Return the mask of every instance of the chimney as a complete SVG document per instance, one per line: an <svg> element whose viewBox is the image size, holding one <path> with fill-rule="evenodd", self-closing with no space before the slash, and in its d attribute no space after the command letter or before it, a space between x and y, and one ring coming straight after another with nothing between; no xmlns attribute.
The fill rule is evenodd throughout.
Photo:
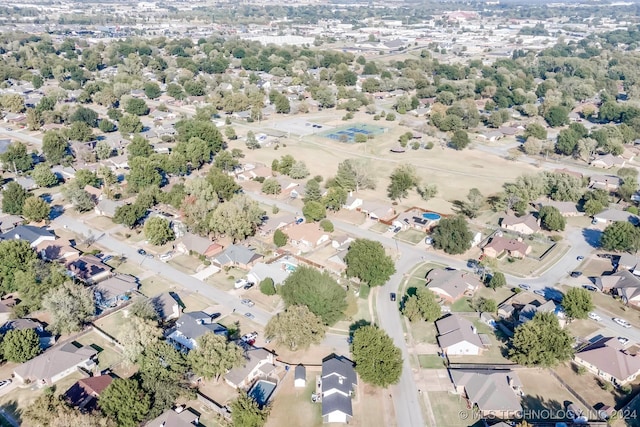
<svg viewBox="0 0 640 427"><path fill-rule="evenodd" d="M477 334L477 330L475 326L472 326L472 330L473 334Z"/></svg>
<svg viewBox="0 0 640 427"><path fill-rule="evenodd" d="M19 234L16 233L14 237L15 237L16 240L19 240L21 238Z"/></svg>

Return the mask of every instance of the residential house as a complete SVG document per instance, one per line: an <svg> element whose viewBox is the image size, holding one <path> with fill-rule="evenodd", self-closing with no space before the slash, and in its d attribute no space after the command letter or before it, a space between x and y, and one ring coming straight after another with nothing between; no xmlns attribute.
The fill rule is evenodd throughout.
<svg viewBox="0 0 640 427"><path fill-rule="evenodd" d="M97 141L95 140L83 142L84 141L70 141L69 146L71 152L76 159L79 159L85 162L88 162L95 158L95 149Z"/></svg>
<svg viewBox="0 0 640 427"><path fill-rule="evenodd" d="M347 269L347 265L345 259L348 252L348 248L338 251L327 259L327 267L335 272L340 273Z"/></svg>
<svg viewBox="0 0 640 427"><path fill-rule="evenodd" d="M84 190L85 191L90 195L93 201L97 204L102 198L102 190L93 186L89 185L85 185Z"/></svg>
<svg viewBox="0 0 640 427"><path fill-rule="evenodd" d="M487 130L487 131L480 133L479 136L489 142L494 142L502 138L504 135L503 133L497 130Z"/></svg>
<svg viewBox="0 0 640 427"><path fill-rule="evenodd" d="M98 409L98 400L102 392L112 383L113 379L110 375L100 375L87 378L80 379L69 388L63 395L64 400L71 406L78 409L82 412L89 412Z"/></svg>
<svg viewBox="0 0 640 427"><path fill-rule="evenodd" d="M110 168L114 172L121 169L129 169L128 161L128 157L125 153L121 155L111 157L102 161L101 163Z"/></svg>
<svg viewBox="0 0 640 427"><path fill-rule="evenodd" d="M271 278L275 285L282 285L292 270L293 272L298 264L295 258L287 256L279 259L269 264L260 262L255 264L251 269L247 275L247 280L254 283L259 283L267 278Z"/></svg>
<svg viewBox="0 0 640 427"><path fill-rule="evenodd" d="M213 257L219 254L223 251L223 246L204 237L199 236L190 232L186 232L182 237L177 240L175 247L177 251L187 254L192 253L209 258Z"/></svg>
<svg viewBox="0 0 640 427"><path fill-rule="evenodd" d="M111 276L112 268L106 264L103 263L102 260L92 255L84 255L66 264L66 267L70 275L75 278L88 284L92 284L105 279Z"/></svg>
<svg viewBox="0 0 640 427"><path fill-rule="evenodd" d="M20 176L15 179L15 182L20 185L23 189L27 191L32 190L38 188L38 186L34 179L30 177L26 176Z"/></svg>
<svg viewBox="0 0 640 427"><path fill-rule="evenodd" d="M151 299L151 302L156 311L159 320L164 323L180 318L181 308L177 300L169 292L165 292L158 295Z"/></svg>
<svg viewBox="0 0 640 427"><path fill-rule="evenodd" d="M223 252L213 259L213 264L214 264L221 268L227 266L236 266L247 270L257 262L264 256L256 253L254 249L239 245L234 244L227 247Z"/></svg>
<svg viewBox="0 0 640 427"><path fill-rule="evenodd" d="M357 197L354 197L351 192L348 196L343 208L347 210L354 210L361 207L363 204L363 200Z"/></svg>
<svg viewBox="0 0 640 427"><path fill-rule="evenodd" d="M602 155L598 155L588 163L592 166L605 169L609 169L613 167L623 167L625 164L625 160L620 156L615 156L610 153Z"/></svg>
<svg viewBox="0 0 640 427"><path fill-rule="evenodd" d="M430 230L435 224L435 222L423 217L424 211L417 209L413 209L406 211L399 214L395 220L394 218L393 225L398 224L401 228L405 229L410 228L414 228L420 231L426 232Z"/></svg>
<svg viewBox="0 0 640 427"><path fill-rule="evenodd" d="M22 225L24 221L22 217L16 215L8 214L2 214L0 217L0 233L5 233L13 229L19 225Z"/></svg>
<svg viewBox="0 0 640 427"><path fill-rule="evenodd" d="M204 335L208 333L213 333L217 335L222 335L226 336L228 332L226 327L213 321L213 316L201 311L183 313L176 322L174 327L167 332L167 340L175 346L179 350L187 352L197 347L197 340Z"/></svg>
<svg viewBox="0 0 640 427"><path fill-rule="evenodd" d="M59 180L64 182L70 179L75 179L76 171L73 167L67 166L58 165L51 168L51 172L55 174L58 179Z"/></svg>
<svg viewBox="0 0 640 427"><path fill-rule="evenodd" d="M533 319L537 313L551 313L555 314L558 318L562 327L565 322L565 317L564 312L560 304L556 304L553 300L549 300L540 305L537 301L524 305L519 311L518 318L519 323L525 323Z"/></svg>
<svg viewBox="0 0 640 427"><path fill-rule="evenodd" d="M610 291L609 292L620 297L623 303L632 305L640 308L640 279L628 270L621 270L609 276L603 276L595 280L595 285L604 292Z"/></svg>
<svg viewBox="0 0 640 427"><path fill-rule="evenodd" d="M497 315L502 319L509 319L513 317L515 313L515 308L512 304L506 303L502 303L498 308Z"/></svg>
<svg viewBox="0 0 640 427"><path fill-rule="evenodd" d="M614 222L623 221L628 221L635 225L640 224L640 216L633 214L629 212L616 209L606 209L601 212L597 214L595 214L593 218L595 222L603 224L609 224Z"/></svg>
<svg viewBox="0 0 640 427"><path fill-rule="evenodd" d="M348 249L350 245L350 243L354 241L354 240L355 239L348 235L344 234L333 235L331 242L332 247L335 249L339 250L344 249Z"/></svg>
<svg viewBox="0 0 640 427"><path fill-rule="evenodd" d="M471 404L477 408L481 415L489 415L493 418L506 419L512 419L523 410L520 401L522 383L516 373L511 370L488 369L484 370L462 369L449 369L449 372L458 393L465 396Z"/></svg>
<svg viewBox="0 0 640 427"><path fill-rule="evenodd" d="M138 289L139 285L136 277L125 274L118 274L102 281L94 286L93 290L95 298L95 302L97 306L104 309L118 306L122 302L130 299L129 293L130 294Z"/></svg>
<svg viewBox="0 0 640 427"><path fill-rule="evenodd" d="M461 355L481 355L484 349L484 344L474 325L470 321L455 314L450 314L434 322L439 334L437 338L439 345L444 353L450 356Z"/></svg>
<svg viewBox="0 0 640 427"><path fill-rule="evenodd" d="M629 271L636 276L640 276L640 257L628 253L624 253L620 255L617 266L617 271L625 270Z"/></svg>
<svg viewBox="0 0 640 427"><path fill-rule="evenodd" d="M363 203L360 209L365 214L371 219L378 221L390 221L396 214L394 208L390 205L371 202L367 201L363 201Z"/></svg>
<svg viewBox="0 0 640 427"><path fill-rule="evenodd" d="M288 243L297 248L303 252L307 252L316 248L324 243L329 241L329 234L324 231L317 223L305 222L305 223L293 225L285 229L285 231L289 238Z"/></svg>
<svg viewBox="0 0 640 427"><path fill-rule="evenodd" d="M11 296L7 296L0 300L0 325L7 323L11 319L13 315L13 307L20 301Z"/></svg>
<svg viewBox="0 0 640 427"><path fill-rule="evenodd" d="M35 250L44 261L58 261L65 263L77 259L80 255L80 251L74 248L72 244L69 240L59 238L52 241L50 240L44 240L35 246Z"/></svg>
<svg viewBox="0 0 640 427"><path fill-rule="evenodd" d="M500 236L494 236L482 249L483 255L493 258L497 258L505 254L511 257L523 259L530 253L532 249L531 246L525 243L520 239L513 239Z"/></svg>
<svg viewBox="0 0 640 427"><path fill-rule="evenodd" d="M297 388L305 388L306 386L306 369L304 365L299 364L295 367L294 372L294 387Z"/></svg>
<svg viewBox="0 0 640 427"><path fill-rule="evenodd" d="M584 367L593 374L619 387L634 381L640 372L640 356L628 352L623 349L624 346L614 337L601 337L601 338L585 347L574 355L574 362L579 365Z"/></svg>
<svg viewBox="0 0 640 427"><path fill-rule="evenodd" d="M276 230L284 228L289 226L295 223L296 219L295 215L286 213L275 216L268 216L263 219L263 223L259 226L260 234L262 237L268 236L275 232Z"/></svg>
<svg viewBox="0 0 640 427"><path fill-rule="evenodd" d="M144 424L145 427L188 427L199 426L199 416L189 408L185 409L181 406L176 408L167 410L156 418Z"/></svg>
<svg viewBox="0 0 640 427"><path fill-rule="evenodd" d="M470 273L466 271L450 269L435 268L427 273L426 278L427 280L426 287L443 299L451 304L464 296L472 296L481 285L480 280Z"/></svg>
<svg viewBox="0 0 640 427"><path fill-rule="evenodd" d="M246 345L244 352L245 362L243 366L231 369L224 377L227 384L238 389L249 387L254 380L261 377L268 377L275 369L275 355L267 349Z"/></svg>
<svg viewBox="0 0 640 427"><path fill-rule="evenodd" d="M52 348L36 357L14 368L13 373L15 380L20 384L34 383L38 386L50 386L54 384L58 381L76 372L81 368L91 372L96 366L94 359L98 351L90 346L77 346L70 342L66 344Z"/></svg>
<svg viewBox="0 0 640 427"><path fill-rule="evenodd" d="M520 217L513 215L508 215L501 219L501 224L500 224L503 229L513 231L522 234L526 235L530 235L536 233L540 231L540 222L533 214L528 214Z"/></svg>
<svg viewBox="0 0 640 427"><path fill-rule="evenodd" d="M97 204L94 209L95 215L104 216L110 218L114 217L117 209L120 207L125 205L125 203L121 201L117 201L108 199L101 199Z"/></svg>
<svg viewBox="0 0 640 427"><path fill-rule="evenodd" d="M0 235L0 240L8 240L13 239L24 240L28 242L33 249L43 242L56 240L56 236L50 231L45 228L28 225L20 225Z"/></svg>
<svg viewBox="0 0 640 427"><path fill-rule="evenodd" d="M594 189L601 189L610 192L616 192L623 182L621 178L617 176L613 175L592 175L589 179L589 188Z"/></svg>
<svg viewBox="0 0 640 427"><path fill-rule="evenodd" d="M343 356L333 355L323 361L321 377L322 405L322 417L324 423L348 423L352 418L353 414L352 403L351 399L357 385L357 376L354 367L353 362Z"/></svg>
<svg viewBox="0 0 640 427"><path fill-rule="evenodd" d="M56 340L55 336L51 334L48 330L46 330L43 324L36 320L25 318L19 318L17 319L9 320L0 327L0 334L4 335L8 332L14 330L32 330L38 335L40 346L43 349L49 348L55 344Z"/></svg>
<svg viewBox="0 0 640 427"><path fill-rule="evenodd" d="M549 206L554 207L558 210L563 217L567 217L580 216L585 214L579 211L575 202L570 202L554 201L550 200L548 201L539 202L537 207L539 209L545 206Z"/></svg>

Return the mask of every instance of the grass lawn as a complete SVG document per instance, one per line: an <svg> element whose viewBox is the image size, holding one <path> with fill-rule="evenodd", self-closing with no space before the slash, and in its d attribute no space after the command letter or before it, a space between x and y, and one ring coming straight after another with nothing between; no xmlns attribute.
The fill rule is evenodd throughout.
<svg viewBox="0 0 640 427"><path fill-rule="evenodd" d="M112 228L117 225L109 218L101 216L96 216L96 217L86 220L86 223L92 227L98 230L104 231Z"/></svg>
<svg viewBox="0 0 640 427"><path fill-rule="evenodd" d="M259 284L257 284L247 291L243 291L242 297L251 299L257 304L268 311L273 312L281 302L281 297L277 295L268 296L262 293L259 288Z"/></svg>
<svg viewBox="0 0 640 427"><path fill-rule="evenodd" d="M119 310L94 322L98 327L108 334L117 339L117 337L126 321L122 310Z"/></svg>
<svg viewBox="0 0 640 427"><path fill-rule="evenodd" d="M465 427L469 425L468 421L461 419L460 411L466 410L466 405L464 399L457 395L452 394L448 392L434 392L428 392L428 396L431 404L436 421L436 425L440 427Z"/></svg>
<svg viewBox="0 0 640 427"><path fill-rule="evenodd" d="M177 290L182 288L173 282L166 279L160 276L154 276L149 278L148 278L141 281L141 285L139 289L139 292L148 297L152 297L158 295L162 293Z"/></svg>
<svg viewBox="0 0 640 427"><path fill-rule="evenodd" d="M450 306L452 312L475 312L475 310L471 308L470 302L470 298L464 297L462 298L461 298L455 302Z"/></svg>
<svg viewBox="0 0 640 427"><path fill-rule="evenodd" d="M571 387L575 390L579 390L581 397L593 406L600 402L613 407L619 407L618 402L621 398L616 394L603 390L600 386L599 381L595 376L588 372L582 375L577 374L577 367L569 362L554 368L555 373L567 383Z"/></svg>
<svg viewBox="0 0 640 427"><path fill-rule="evenodd" d="M359 382L353 404L353 409L354 415L352 425L360 427L387 427L393 425L395 418L393 411L393 406L387 396L387 390L372 386L363 382Z"/></svg>
<svg viewBox="0 0 640 427"><path fill-rule="evenodd" d="M499 270L518 277L523 277L534 274L536 271L546 269L548 266L553 264L565 254L569 248L567 244L559 243L540 261L528 257L524 259L517 259L510 263L506 257L499 261Z"/></svg>
<svg viewBox="0 0 640 427"><path fill-rule="evenodd" d="M184 309L185 312L200 311L205 309L214 303L201 295L187 294L179 294L180 299L184 304L185 308Z"/></svg>
<svg viewBox="0 0 640 427"><path fill-rule="evenodd" d="M517 373L523 385L522 388L525 394L521 402L524 409L558 411L565 409L564 401L574 402L587 413L586 408L567 390L562 386L558 380L551 376L546 369L530 368L532 369L519 369Z"/></svg>
<svg viewBox="0 0 640 427"><path fill-rule="evenodd" d="M383 223L378 222L369 228L370 232L371 231L379 233L383 233L387 231L389 227L389 226Z"/></svg>
<svg viewBox="0 0 640 427"><path fill-rule="evenodd" d="M475 298L478 298L482 297L495 300L498 304L498 305L509 298L514 295L514 294L511 288L507 286L499 288L495 290L482 286L478 290L475 294Z"/></svg>
<svg viewBox="0 0 640 427"><path fill-rule="evenodd" d="M307 368L307 385L304 389L293 387L293 376L291 371L279 385L272 400L273 404L270 415L265 426L269 427L292 426L318 427L322 426L321 403L311 403L311 395L315 390L315 376L321 372Z"/></svg>
<svg viewBox="0 0 640 427"><path fill-rule="evenodd" d="M417 321L409 324L410 331L413 337L416 342L432 344L437 344L436 337L437 333L435 325L433 322Z"/></svg>
<svg viewBox="0 0 640 427"><path fill-rule="evenodd" d="M88 345L92 346L99 351L98 356L98 365L101 370L105 369L118 364L122 361L122 356L119 349L93 331L75 340L82 345Z"/></svg>
<svg viewBox="0 0 640 427"><path fill-rule="evenodd" d="M602 258L594 257L588 257L581 265L578 270L582 272L584 277L579 278L586 283L590 283L591 282L586 278L591 277L595 277L603 275L603 273L613 271L613 267L610 260Z"/></svg>
<svg viewBox="0 0 640 427"><path fill-rule="evenodd" d="M424 240L427 234L421 231L411 228L403 231L398 232L394 237L399 240L415 245Z"/></svg>
<svg viewBox="0 0 640 427"><path fill-rule="evenodd" d="M247 272L241 269L235 267L231 267L228 271L223 270L216 274L206 279L205 282L215 286L222 290L227 291L234 289L234 284L236 279L242 278L246 276ZM256 287L260 286L256 283Z"/></svg>
<svg viewBox="0 0 640 427"><path fill-rule="evenodd" d="M525 244L526 243L531 246L532 249L530 255L532 257L539 258L553 246L553 243L545 242L535 239L530 240L525 240Z"/></svg>
<svg viewBox="0 0 640 427"><path fill-rule="evenodd" d="M567 325L567 329L570 331L573 336L580 337L585 337L590 335L600 329L600 327L598 323L589 319L581 319L573 321Z"/></svg>
<svg viewBox="0 0 640 427"><path fill-rule="evenodd" d="M183 254L173 257L168 263L179 270L187 274L194 274L197 272L197 268L203 263L198 258Z"/></svg>
<svg viewBox="0 0 640 427"><path fill-rule="evenodd" d="M436 355L426 354L419 354L418 357L419 363L421 368L426 369L441 369L445 368L444 360L440 357Z"/></svg>
<svg viewBox="0 0 640 427"><path fill-rule="evenodd" d="M107 264L111 265L111 266L115 267L115 271L119 273L132 275L135 276L140 276L144 271L138 264L131 261L127 261L123 263L118 263L111 260Z"/></svg>

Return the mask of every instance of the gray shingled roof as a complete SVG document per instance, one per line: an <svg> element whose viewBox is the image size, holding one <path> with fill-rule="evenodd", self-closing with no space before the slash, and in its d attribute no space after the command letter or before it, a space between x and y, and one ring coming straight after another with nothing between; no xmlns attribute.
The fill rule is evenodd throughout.
<svg viewBox="0 0 640 427"><path fill-rule="evenodd" d="M507 411L514 412L522 410L520 402L514 391L510 385L510 381L516 386L521 386L521 383L516 373L510 370L485 370L479 371L468 369L450 369L450 374L456 387L464 387L466 394L471 402L477 404L480 411Z"/></svg>
<svg viewBox="0 0 640 427"><path fill-rule="evenodd" d="M225 265L229 263L249 264L253 261L262 257L262 255L254 253L254 250L244 246L236 245L231 245L221 254L214 259L221 265Z"/></svg>
<svg viewBox="0 0 640 427"><path fill-rule="evenodd" d="M29 379L36 381L43 379L48 381L54 376L74 367L96 355L97 351L91 347L85 346L78 348L70 342L59 347L51 349L33 359L18 366L13 370L17 375L24 379Z"/></svg>
<svg viewBox="0 0 640 427"><path fill-rule="evenodd" d="M54 239L55 235L51 232L45 228L37 227L29 225L19 225L13 229L1 235L0 236L0 240L18 239L27 241L31 244L40 238L44 237L48 237Z"/></svg>
<svg viewBox="0 0 640 427"><path fill-rule="evenodd" d="M596 367L599 370L609 374L621 381L625 381L629 377L640 372L640 358L626 353L621 350L621 346L617 339L612 337L603 338L585 348L575 355L581 359Z"/></svg>
<svg viewBox="0 0 640 427"><path fill-rule="evenodd" d="M340 393L334 393L329 395L322 398L322 415L323 417L332 413L336 411L339 411L348 415L353 416L351 396L345 396Z"/></svg>
<svg viewBox="0 0 640 427"><path fill-rule="evenodd" d="M269 358L271 354L269 351L263 348L259 348L250 346L246 349L244 354L246 362L242 367L235 368L231 370L225 375L225 379L234 384L240 384L256 367L261 362Z"/></svg>
<svg viewBox="0 0 640 427"><path fill-rule="evenodd" d="M449 347L465 341L482 349L483 344L473 324L468 320L454 314L451 314L437 321L436 324L439 334L438 338L438 342L441 348L445 349Z"/></svg>
<svg viewBox="0 0 640 427"><path fill-rule="evenodd" d="M195 312L191 312L183 313L176 322L176 329L186 337L196 340L207 333L211 332L219 334L226 331L226 328L218 323L204 323L212 317L210 315L201 311L197 311Z"/></svg>
<svg viewBox="0 0 640 427"><path fill-rule="evenodd" d="M179 303L175 299L170 293L166 292L157 296L152 299L152 303L161 321L163 321L169 318L173 313L173 307Z"/></svg>
<svg viewBox="0 0 640 427"><path fill-rule="evenodd" d="M302 379L306 380L306 370L305 366L301 365L297 365L295 368L294 373L294 379Z"/></svg>

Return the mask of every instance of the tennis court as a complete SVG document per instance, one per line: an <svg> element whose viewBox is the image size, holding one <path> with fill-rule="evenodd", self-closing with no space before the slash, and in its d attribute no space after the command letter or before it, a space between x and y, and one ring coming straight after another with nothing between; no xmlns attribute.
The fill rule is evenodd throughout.
<svg viewBox="0 0 640 427"><path fill-rule="evenodd" d="M323 136L336 141L353 143L357 134L362 134L368 137L371 135L375 136L384 133L387 129L382 127L366 124L357 124L353 125L348 125L336 128L321 134Z"/></svg>

